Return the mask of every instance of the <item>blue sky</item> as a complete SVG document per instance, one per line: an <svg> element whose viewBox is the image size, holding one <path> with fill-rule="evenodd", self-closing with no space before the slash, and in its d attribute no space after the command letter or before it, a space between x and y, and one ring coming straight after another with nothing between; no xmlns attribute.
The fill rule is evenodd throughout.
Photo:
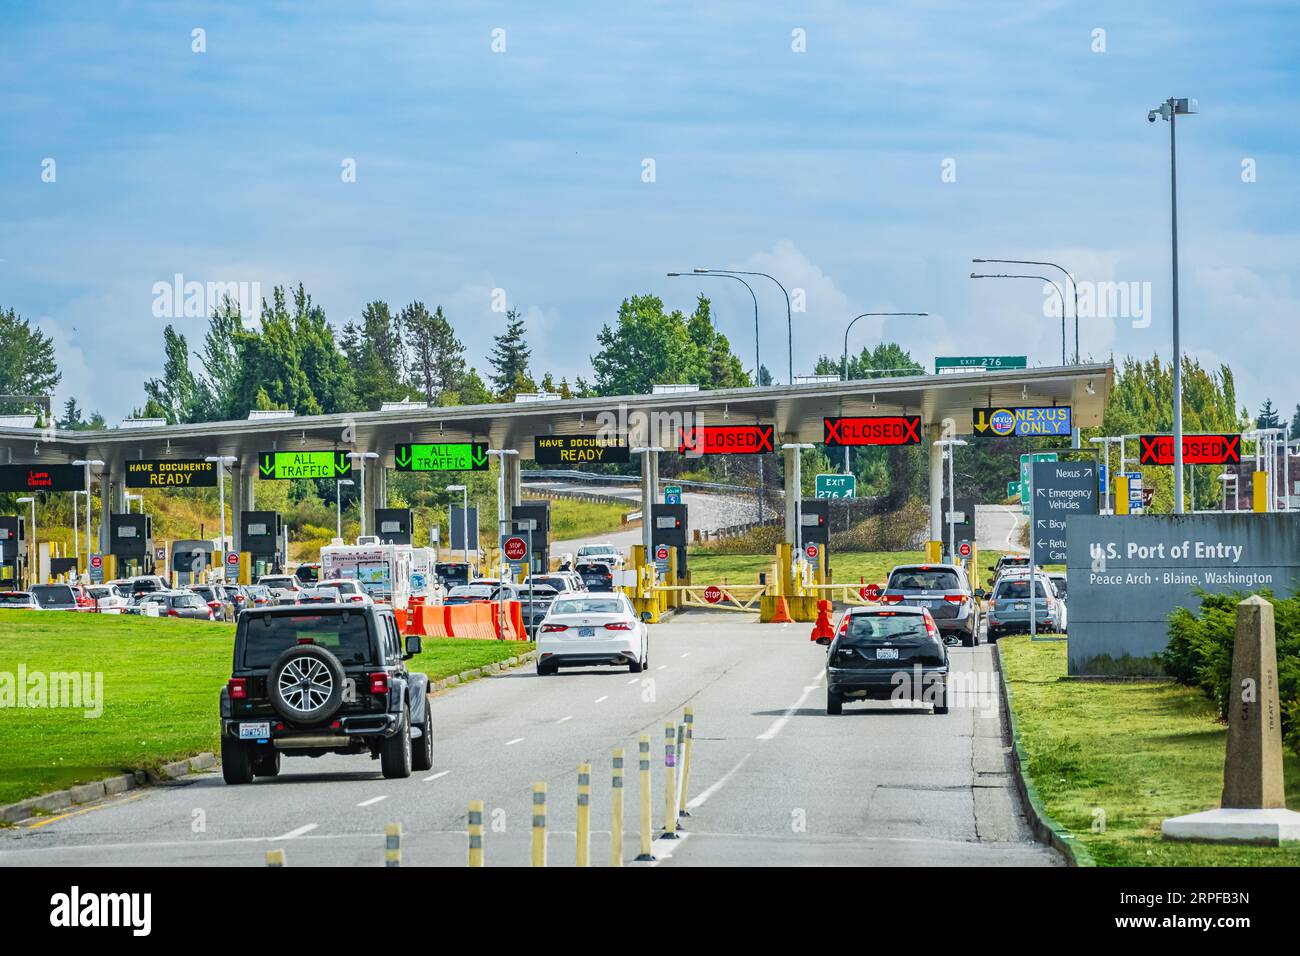
<svg viewBox="0 0 1300 956"><path fill-rule="evenodd" d="M153 315L154 283L185 280L305 285L339 327L370 301L442 303L479 369L505 317L492 310L494 288L528 317L536 372L588 376L595 333L627 295L652 291L683 310L705 290L737 352L752 365L752 304L739 283L665 278L694 266L764 270L805 293L807 310L795 316L794 371L809 372L819 353L839 354L846 321L865 311L927 311L930 318L858 322L851 348L895 338L927 365L935 354L1026 354L1034 364L1060 361L1060 323L1045 316L1042 283L968 279L972 256L1041 259L1064 263L1080 282L1150 283L1149 320L1084 315L1083 355L1170 355L1168 125L1146 123L1146 111L1171 94L1197 97L1201 113L1178 123L1183 346L1207 364L1230 363L1252 413L1268 395L1289 414L1299 399L1300 242L1299 127L1300 11L1283 3L498 4L494 3L0 3L0 304L37 321L55 340L65 377L58 393L115 420L143 401L142 381L160 371L162 319ZM759 279L764 364L785 380L785 303L776 287ZM170 319L197 345L204 319ZM205 30L206 53L192 52L193 29ZM341 181L344 160L356 160L356 182ZM42 182L44 160L54 159L55 182ZM1256 181L1243 183L1243 161L1253 161ZM491 49L496 29L504 30L505 52ZM654 182L643 181L644 160L654 160ZM799 29L807 52L791 49Z"/></svg>

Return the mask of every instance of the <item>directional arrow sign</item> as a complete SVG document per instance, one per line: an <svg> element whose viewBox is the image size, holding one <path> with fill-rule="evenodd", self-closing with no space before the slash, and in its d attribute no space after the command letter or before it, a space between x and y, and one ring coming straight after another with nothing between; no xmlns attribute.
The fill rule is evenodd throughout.
<svg viewBox="0 0 1300 956"><path fill-rule="evenodd" d="M263 480L325 479L342 479L352 477L352 462L345 451L328 451L261 452L258 459L258 477Z"/></svg>
<svg viewBox="0 0 1300 956"><path fill-rule="evenodd" d="M1070 515L1097 514L1098 481L1096 464L1091 461L1053 461L1032 463L1033 515L1033 563L1038 564L1057 564L1066 562L1067 522Z"/></svg>
<svg viewBox="0 0 1300 956"><path fill-rule="evenodd" d="M425 444L398 444L395 449L395 463L397 471L425 472L430 471L485 471L490 468L486 442L446 442Z"/></svg>
<svg viewBox="0 0 1300 956"><path fill-rule="evenodd" d="M1071 406L1046 406L1014 407L997 407L974 408L972 412L973 432L977 437L1040 436L1071 435Z"/></svg>

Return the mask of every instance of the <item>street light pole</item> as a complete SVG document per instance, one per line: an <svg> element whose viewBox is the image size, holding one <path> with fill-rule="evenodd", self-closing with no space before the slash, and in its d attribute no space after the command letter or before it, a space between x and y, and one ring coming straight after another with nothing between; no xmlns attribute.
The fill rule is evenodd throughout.
<svg viewBox="0 0 1300 956"><path fill-rule="evenodd" d="M234 456L207 456L204 461L215 464L217 473L219 497L220 544L219 551L221 558L221 571L219 580L225 581L227 574L225 561L226 543L224 496L225 466L239 460Z"/></svg>
<svg viewBox="0 0 1300 956"><path fill-rule="evenodd" d="M1034 279L1051 284L1057 293L1061 304L1062 314L1062 366L1066 365L1066 308L1063 290L1055 281L1044 276L1038 275L1016 274L984 274L970 273L970 279L1001 278Z"/></svg>
<svg viewBox="0 0 1300 956"><path fill-rule="evenodd" d="M462 495L462 537L463 551L466 565L467 581L470 580L469 571L468 510L468 487L464 484L448 485L445 490L449 492L461 491ZM449 523L449 537L450 535L450 521Z"/></svg>
<svg viewBox="0 0 1300 956"><path fill-rule="evenodd" d="M793 385L792 331L792 314L789 294L782 283L773 276L766 273L753 271L707 269L694 268L694 272L700 274L721 274L761 276L767 278L777 284L785 296L787 308L788 358L788 385Z"/></svg>
<svg viewBox="0 0 1300 956"><path fill-rule="evenodd" d="M355 484L351 479L336 479L336 537L342 540L341 525L341 487L345 485L352 486Z"/></svg>
<svg viewBox="0 0 1300 956"><path fill-rule="evenodd" d="M1077 282L1073 274L1057 263L1047 261L992 259L972 259L971 262L982 264L987 263L1033 265L1052 267L1060 271L1069 279L1073 295L1073 306L1075 325L1075 333L1074 364L1080 364L1078 296ZM1064 320L1064 306L1063 308L1063 322Z"/></svg>
<svg viewBox="0 0 1300 956"><path fill-rule="evenodd" d="M753 301L754 309L755 355L754 382L756 386L761 384L760 379L761 365L759 347L760 340L758 307L756 296L752 288L748 282L736 275L726 274L696 273L688 273L668 272L667 277L711 277L729 278L739 282L745 286L749 292Z"/></svg>
<svg viewBox="0 0 1300 956"><path fill-rule="evenodd" d="M955 471L955 447L968 445L966 441L954 438L937 439L933 444L944 449L948 462L948 498L949 508L946 516L949 532L949 559L950 563L956 563L955 539L955 516L956 512L955 503L954 475Z"/></svg>
<svg viewBox="0 0 1300 956"><path fill-rule="evenodd" d="M1182 393L1179 305L1176 161L1176 115L1189 115L1197 112L1197 103L1195 99L1170 97L1159 107L1148 112L1148 122L1154 123L1158 115L1169 123L1170 133L1171 236L1172 312L1174 453L1175 513L1184 513L1183 487L1183 456Z"/></svg>
<svg viewBox="0 0 1300 956"><path fill-rule="evenodd" d="M347 456L352 460L359 463L360 479L359 491L360 495L360 536L364 537L367 531L366 514L367 508L365 490L365 463L367 459L378 459L379 455L373 452L349 452Z"/></svg>
<svg viewBox="0 0 1300 956"><path fill-rule="evenodd" d="M858 315L850 321L845 329L842 364L842 381L848 382L848 336L854 324L860 319L866 317L896 317L901 316L924 317L929 313L892 313L870 312ZM850 472L849 455L850 450L847 445L844 449L844 467L846 475Z"/></svg>
<svg viewBox="0 0 1300 956"><path fill-rule="evenodd" d="M91 467L104 467L104 461L96 459L88 460L74 460L73 464L84 467L87 503L86 514L86 523L87 559L86 568L89 569L92 554L91 533L92 508L91 491Z"/></svg>

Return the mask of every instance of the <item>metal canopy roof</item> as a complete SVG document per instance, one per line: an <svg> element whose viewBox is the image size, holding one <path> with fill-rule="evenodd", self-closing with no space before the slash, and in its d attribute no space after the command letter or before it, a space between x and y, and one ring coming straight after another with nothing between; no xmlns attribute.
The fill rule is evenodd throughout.
<svg viewBox="0 0 1300 956"><path fill-rule="evenodd" d="M234 455L247 460L262 451L344 447L378 452L384 465L390 468L396 443L479 440L496 447L518 449L524 459L533 455L533 435L595 433L602 423L619 422L621 434L640 417L659 413L668 423L701 424L775 423L779 441L822 442L824 415L920 414L926 426L952 419L959 435L972 431L972 408L1007 405L1071 405L1076 427L1100 426L1114 374L1109 362L1071 366L914 376L828 383L469 406L421 408L261 420L244 420L96 431L46 430L0 426L0 463L52 463L99 458L116 472L126 460ZM676 433L660 442L675 446Z"/></svg>

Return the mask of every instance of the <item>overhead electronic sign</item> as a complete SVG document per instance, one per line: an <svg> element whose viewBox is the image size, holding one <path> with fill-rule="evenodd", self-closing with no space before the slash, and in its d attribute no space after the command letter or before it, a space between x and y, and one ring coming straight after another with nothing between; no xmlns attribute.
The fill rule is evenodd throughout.
<svg viewBox="0 0 1300 956"><path fill-rule="evenodd" d="M334 450L330 451L265 452L259 453L258 478L265 480L321 479L339 479L350 478L352 474L352 461L346 452Z"/></svg>
<svg viewBox="0 0 1300 956"><path fill-rule="evenodd" d="M679 453L699 455L728 454L756 454L774 451L775 425L726 425L694 426L684 430L679 447Z"/></svg>
<svg viewBox="0 0 1300 956"><path fill-rule="evenodd" d="M62 491L77 491L86 489L86 477L84 467L70 464L51 464L43 465L33 464L31 465L0 465L0 492Z"/></svg>
<svg viewBox="0 0 1300 956"><path fill-rule="evenodd" d="M1239 464L1241 460L1241 434L1193 434L1183 436L1183 462L1187 465L1212 465ZM1140 435L1140 465L1173 465L1175 461L1173 435Z"/></svg>
<svg viewBox="0 0 1300 956"><path fill-rule="evenodd" d="M489 470L488 446L486 442L445 442L441 443L406 443L396 445L394 460L397 471L416 472L481 471Z"/></svg>
<svg viewBox="0 0 1300 956"><path fill-rule="evenodd" d="M921 419L919 415L883 415L877 416L843 417L824 417L824 444L832 447L898 445L912 445L921 443Z"/></svg>
<svg viewBox="0 0 1300 956"><path fill-rule="evenodd" d="M587 463L627 463L630 459L630 450L626 442L614 437L604 437L596 435L548 435L534 437L534 460L540 464L567 465Z"/></svg>
<svg viewBox="0 0 1300 956"><path fill-rule="evenodd" d="M977 408L972 410L973 433L979 437L1070 436L1072 427L1071 406L1016 406Z"/></svg>
<svg viewBox="0 0 1300 956"><path fill-rule="evenodd" d="M132 488L169 487L215 487L217 483L216 463L203 460L138 460L126 462L125 485Z"/></svg>

